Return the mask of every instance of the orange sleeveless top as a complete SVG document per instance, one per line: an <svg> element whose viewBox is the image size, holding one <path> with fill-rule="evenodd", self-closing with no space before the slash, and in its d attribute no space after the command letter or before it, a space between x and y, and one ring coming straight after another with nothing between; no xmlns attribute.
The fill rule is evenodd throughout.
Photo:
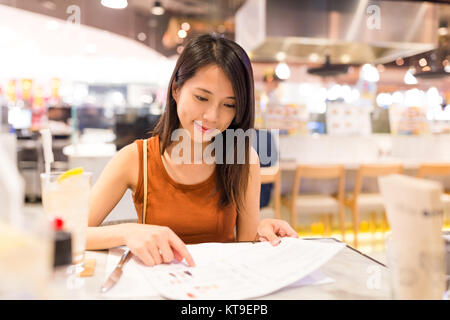
<svg viewBox="0 0 450 320"><path fill-rule="evenodd" d="M208 179L200 183L192 185L180 184L173 180L167 172L161 158L159 136L155 136L148 139L147 149L148 155L147 160L148 178L147 210L145 223L169 227L173 231L187 244L206 242L231 242L235 241L236 210L234 205L230 205L221 210L218 205L220 193L216 191L216 169ZM143 189L143 140L136 140L139 156L139 177L133 200L137 213L139 223L142 223Z"/></svg>

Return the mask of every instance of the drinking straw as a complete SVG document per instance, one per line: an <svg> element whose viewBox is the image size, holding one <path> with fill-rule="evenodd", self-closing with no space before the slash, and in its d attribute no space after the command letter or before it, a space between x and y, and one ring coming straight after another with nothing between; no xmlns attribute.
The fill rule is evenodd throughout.
<svg viewBox="0 0 450 320"><path fill-rule="evenodd" d="M54 162L54 158L52 150L52 138L50 130L46 128L47 129L41 129L40 132L42 136L43 148L44 154L45 172L47 175L50 174L51 167L51 163Z"/></svg>

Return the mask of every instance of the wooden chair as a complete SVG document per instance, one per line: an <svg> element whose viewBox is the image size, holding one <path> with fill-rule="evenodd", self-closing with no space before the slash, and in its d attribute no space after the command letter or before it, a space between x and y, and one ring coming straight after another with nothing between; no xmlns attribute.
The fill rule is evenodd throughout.
<svg viewBox="0 0 450 320"><path fill-rule="evenodd" d="M361 211L370 212L373 225L375 222L375 216L376 212L383 212L383 229L387 229L387 221L385 213L384 204L381 194L377 193L361 193L362 183L364 178L373 178L391 174L402 173L403 169L401 164L364 164L359 167L356 178L353 194L345 200L346 205L351 209L352 215L354 234L354 245L356 249L358 245L359 222L359 218Z"/></svg>
<svg viewBox="0 0 450 320"><path fill-rule="evenodd" d="M297 214L300 212L310 214L326 214L330 219L334 214L338 214L343 240L345 237L345 214L344 199L345 177L345 168L341 165L297 165L291 199L291 207L290 222L292 227L295 228L297 223ZM338 179L338 189L337 196L322 194L310 194L298 195L302 177L303 178L312 179ZM328 227L331 228L330 224Z"/></svg>
<svg viewBox="0 0 450 320"><path fill-rule="evenodd" d="M450 176L450 163L422 163L419 167L417 177L422 178ZM446 208L450 207L450 193L443 193L441 199L443 204Z"/></svg>
<svg viewBox="0 0 450 320"><path fill-rule="evenodd" d="M274 184L273 194L273 198L274 208L261 208L261 215L265 217L268 216L273 216L277 219L281 219L281 174L279 166L274 166L272 167L260 167L261 180L261 184L265 184L272 183ZM274 212L267 212L272 210Z"/></svg>
<svg viewBox="0 0 450 320"><path fill-rule="evenodd" d="M423 178L427 176L450 176L450 163L421 163L419 166L418 175L416 175L420 178Z"/></svg>

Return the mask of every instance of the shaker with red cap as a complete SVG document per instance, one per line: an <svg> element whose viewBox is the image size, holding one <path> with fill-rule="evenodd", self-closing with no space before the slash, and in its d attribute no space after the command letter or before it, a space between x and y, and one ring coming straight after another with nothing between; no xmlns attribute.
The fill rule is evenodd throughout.
<svg viewBox="0 0 450 320"><path fill-rule="evenodd" d="M54 249L54 260L53 267L56 268L62 266L68 266L72 264L72 243L71 233L64 231L64 222L61 218L57 217L53 221L53 228L55 232Z"/></svg>

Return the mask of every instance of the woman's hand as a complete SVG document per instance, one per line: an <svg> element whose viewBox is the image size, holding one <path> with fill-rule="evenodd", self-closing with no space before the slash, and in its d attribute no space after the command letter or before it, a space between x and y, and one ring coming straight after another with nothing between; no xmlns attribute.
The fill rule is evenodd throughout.
<svg viewBox="0 0 450 320"><path fill-rule="evenodd" d="M257 233L257 237L259 237L259 241L269 241L273 245L277 245L281 242L278 236L283 237L287 236L291 237L298 238L298 234L286 221L278 219L263 219L258 223Z"/></svg>
<svg viewBox="0 0 450 320"><path fill-rule="evenodd" d="M141 259L146 265L151 266L163 263L170 263L175 259L179 261L186 259L189 266L194 267L195 263L186 246L182 240L169 228L164 226L150 225L145 225L132 223L127 225L124 236L125 243L132 253Z"/></svg>

